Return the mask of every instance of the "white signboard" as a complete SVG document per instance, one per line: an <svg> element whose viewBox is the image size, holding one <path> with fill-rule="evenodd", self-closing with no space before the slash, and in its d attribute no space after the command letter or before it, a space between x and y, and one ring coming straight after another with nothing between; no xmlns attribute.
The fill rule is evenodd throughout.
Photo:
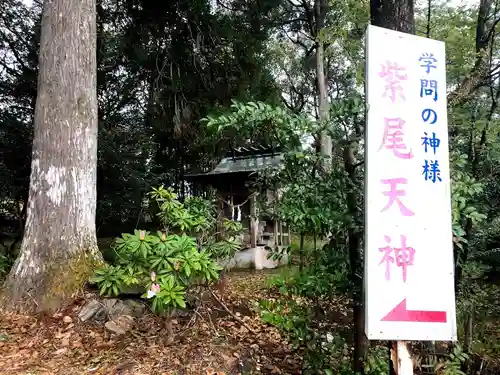
<svg viewBox="0 0 500 375"><path fill-rule="evenodd" d="M454 285L454 270L452 236L445 64L445 45L441 42L369 25L367 33L366 60L366 89L368 109L366 132L365 165L366 169L365 254L366 335L371 340L423 340L456 341L456 327Z"/></svg>

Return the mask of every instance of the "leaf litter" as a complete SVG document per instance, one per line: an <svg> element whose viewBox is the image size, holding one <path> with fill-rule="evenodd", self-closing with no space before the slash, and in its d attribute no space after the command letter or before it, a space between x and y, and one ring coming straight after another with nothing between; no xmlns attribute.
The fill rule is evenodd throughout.
<svg viewBox="0 0 500 375"><path fill-rule="evenodd" d="M256 306L259 299L268 298L265 281L270 275L265 272L252 272L246 271L227 274L228 282L224 291L219 297L228 308L230 314L213 299L206 303L209 314L193 314L187 317L180 317L173 321L175 339L170 343L165 330L163 319L152 315L147 315L137 320L134 329L127 334L118 336L107 331L104 326L96 323L81 323L77 315L85 301L82 297L71 305L51 316L26 316L3 312L0 316L0 374L19 375L93 374L98 375L126 374L149 375L199 375L276 374L291 375L300 374L301 358L277 329L261 321Z"/></svg>

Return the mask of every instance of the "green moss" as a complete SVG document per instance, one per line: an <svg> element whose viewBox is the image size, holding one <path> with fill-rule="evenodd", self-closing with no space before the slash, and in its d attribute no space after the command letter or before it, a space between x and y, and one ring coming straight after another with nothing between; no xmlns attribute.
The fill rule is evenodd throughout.
<svg viewBox="0 0 500 375"><path fill-rule="evenodd" d="M95 254L100 254L96 245L95 249L90 249L87 251L82 251L80 256L74 259L70 259L66 262L53 264L49 269L44 284L46 285L44 294L40 299L40 308L44 311L51 311L60 307L65 303L76 297L77 294L82 291L89 278L93 275L95 269L103 265L102 257L92 255Z"/></svg>
<svg viewBox="0 0 500 375"><path fill-rule="evenodd" d="M35 277L28 275L22 280L8 278L4 286L4 290L0 298L0 305L9 310L31 313L32 312L52 312L70 302L82 291L89 278L94 272L95 269L103 264L103 259L96 245L95 247L78 251L78 257L66 259L57 258L52 261L52 264L45 264L43 273Z"/></svg>

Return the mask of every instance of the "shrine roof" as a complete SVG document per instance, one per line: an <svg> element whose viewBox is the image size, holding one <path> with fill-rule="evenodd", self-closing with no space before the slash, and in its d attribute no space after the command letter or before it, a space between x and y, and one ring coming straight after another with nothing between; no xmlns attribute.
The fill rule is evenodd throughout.
<svg viewBox="0 0 500 375"><path fill-rule="evenodd" d="M230 150L222 160L217 165L214 169L206 172L187 175L186 178L204 176L239 173L247 173L256 172L268 168L274 168L281 165L283 157L283 153L275 149L271 149L263 147L242 147Z"/></svg>

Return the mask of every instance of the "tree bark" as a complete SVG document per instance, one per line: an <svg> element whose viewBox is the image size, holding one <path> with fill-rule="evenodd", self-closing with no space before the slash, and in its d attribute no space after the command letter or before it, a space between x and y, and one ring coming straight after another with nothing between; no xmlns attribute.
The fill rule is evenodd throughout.
<svg viewBox="0 0 500 375"><path fill-rule="evenodd" d="M314 11L316 23L316 79L318 100L319 112L319 119L323 126L325 126L329 118L329 109L327 85L327 80L325 68L325 58L324 43L322 33L324 27L327 10L326 0L315 0L315 6ZM327 131L323 130L320 136L320 154L326 158L324 165L326 170L330 170L332 163L332 140Z"/></svg>
<svg viewBox="0 0 500 375"><path fill-rule="evenodd" d="M361 241L359 229L359 225L360 213L358 207L358 195L355 187L357 182L356 161L354 155L354 143L352 142L345 146L343 153L344 164L344 168L348 175L349 183L350 184L346 200L349 214L353 219L355 225L350 225L348 232L348 245L350 269L350 276L353 287L352 298L352 302L354 326L354 332L353 371L356 373L364 374L364 359L368 345L366 335L364 334L365 328L364 289L362 280L357 275L361 268L360 245Z"/></svg>
<svg viewBox="0 0 500 375"><path fill-rule="evenodd" d="M20 254L7 278L2 302L6 307L21 311L51 311L60 307L78 292L93 272L94 267L103 260L97 247L95 226L96 196L97 134L96 59L96 0L45 0L43 6L39 62L38 91L35 110L34 133L29 194L25 230Z"/></svg>
<svg viewBox="0 0 500 375"><path fill-rule="evenodd" d="M371 0L370 3L371 21L372 25L386 28L402 32L413 34L415 33L414 10L414 0Z"/></svg>

